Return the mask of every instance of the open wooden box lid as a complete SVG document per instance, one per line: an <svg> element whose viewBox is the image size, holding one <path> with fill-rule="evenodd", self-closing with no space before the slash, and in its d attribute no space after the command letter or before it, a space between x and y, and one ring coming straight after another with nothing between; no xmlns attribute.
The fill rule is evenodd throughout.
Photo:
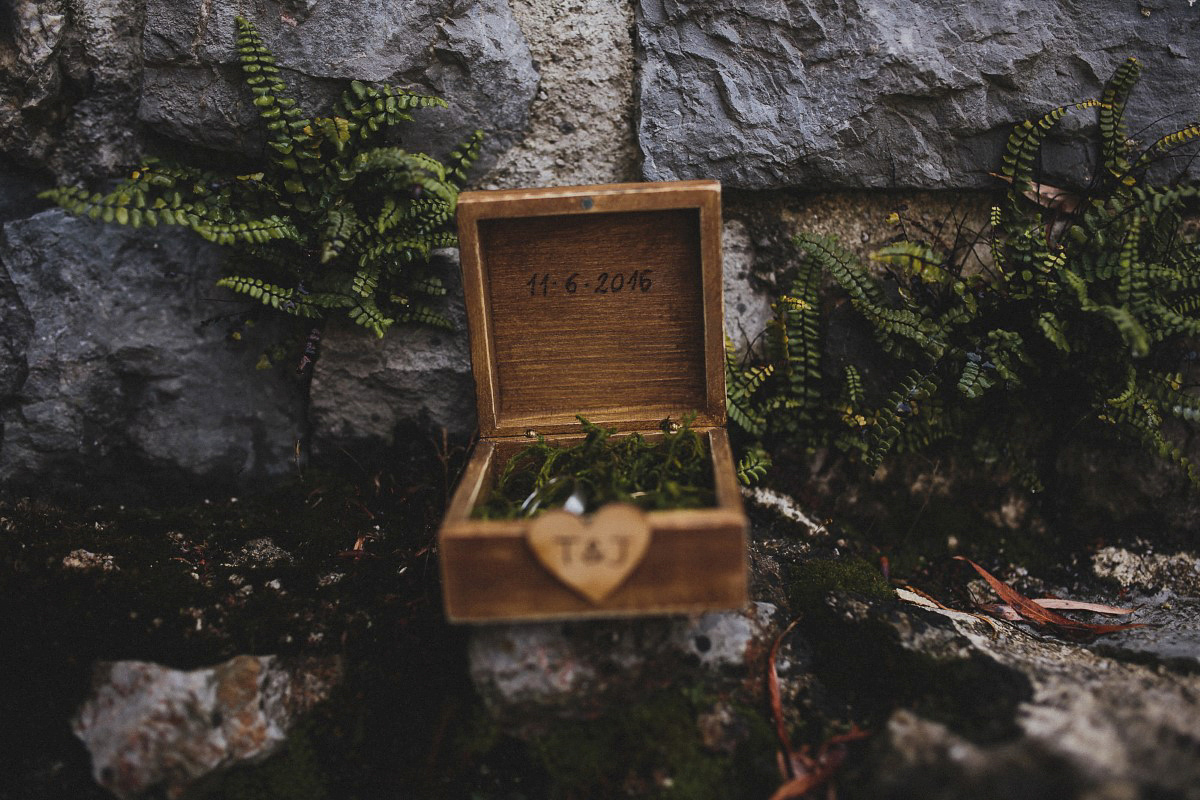
<svg viewBox="0 0 1200 800"><path fill-rule="evenodd" d="M666 419L697 411L696 427L725 425L724 345L721 252L720 184L712 180L462 193L458 205L459 238L481 436L497 437L578 431L577 415L624 430L650 430Z"/></svg>

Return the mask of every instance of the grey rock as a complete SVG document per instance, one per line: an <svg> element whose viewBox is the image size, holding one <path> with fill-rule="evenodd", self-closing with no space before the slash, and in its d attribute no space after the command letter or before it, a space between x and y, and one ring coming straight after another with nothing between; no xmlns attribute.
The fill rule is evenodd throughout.
<svg viewBox="0 0 1200 800"><path fill-rule="evenodd" d="M1200 75L1200 14L1180 3L1156 9L1125 1L974 4L904 0L848 4L835 0L778 3L761 0L639 0L637 24L640 53L638 138L647 179L719 178L728 185L747 188L810 186L963 188L995 185L986 172L995 169L1012 124L1065 103L1098 95L1102 83L1126 56L1137 55L1147 67L1127 111L1134 131L1150 124L1151 132L1136 134L1147 144L1154 131L1184 124L1195 113L1193 87ZM1051 159L1059 170L1080 178L1087 168L1084 152L1054 151ZM1065 129L1078 129L1087 112L1068 119Z"/></svg>
<svg viewBox="0 0 1200 800"><path fill-rule="evenodd" d="M725 332L739 352L744 354L761 334L772 316L771 302L768 293L757 286L751 279L756 258L756 251L745 224L739 220L729 220L724 223L723 236L723 275L725 314Z"/></svg>
<svg viewBox="0 0 1200 800"><path fill-rule="evenodd" d="M41 191L50 187L50 183L40 176L27 172L0 168L0 224L16 218L29 216L32 210L37 209L45 201L39 201L36 196Z"/></svg>
<svg viewBox="0 0 1200 800"><path fill-rule="evenodd" d="M84 571L90 571L97 570L103 572L114 572L119 570L114 557L108 554L99 554L83 549L76 549L67 554L61 562L64 569Z"/></svg>
<svg viewBox="0 0 1200 800"><path fill-rule="evenodd" d="M1140 609L1135 620L1147 627L1129 629L1098 639L1093 648L1096 652L1129 661L1166 665L1173 669L1200 672L1200 597L1180 596L1167 589L1152 595L1134 595L1121 601Z"/></svg>
<svg viewBox="0 0 1200 800"><path fill-rule="evenodd" d="M139 0L81 0L69 3L56 0L20 0L1 11L11 32L0 38L0 151L25 167L41 166L66 179L104 175L127 166L139 157L140 145L136 137L136 112L142 60L140 41L143 6Z"/></svg>
<svg viewBox="0 0 1200 800"><path fill-rule="evenodd" d="M1200 556L1190 552L1155 553L1151 544L1143 541L1138 543L1138 550L1114 546L1104 547L1092 555L1092 569L1097 576L1114 580L1123 588L1151 594L1164 590L1183 595L1200 596Z"/></svg>
<svg viewBox="0 0 1200 800"><path fill-rule="evenodd" d="M783 623L780 610L768 603L755 603L741 611L706 613L688 617L650 618L615 622L604 621L480 626L472 629L468 652L473 683L494 716L508 729L522 734L537 733L557 719L589 719L619 704L633 703L666 686L702 685L714 692L739 690L746 682L752 683L763 674L764 658Z"/></svg>
<svg viewBox="0 0 1200 800"><path fill-rule="evenodd" d="M20 389L28 375L28 362L26 354L33 336L34 326L33 320L21 299L11 278L0 260L0 335L0 406L6 405L8 400ZM3 427L0 421L0 445L3 441Z"/></svg>
<svg viewBox="0 0 1200 800"><path fill-rule="evenodd" d="M1135 784L1120 780L1097 780L1081 773L1071 762L1059 755L1045 752L1037 743L1024 739L1012 743L978 744L956 734L947 727L902 709L893 713L886 726L880 747L885 752L871 796L883 799L917 797L939 800L968 797L989 800L1022 797L1087 798L1091 800L1134 800L1139 796Z"/></svg>
<svg viewBox="0 0 1200 800"><path fill-rule="evenodd" d="M1094 647L1097 651L1128 660L1166 664L1176 668L1200 672L1200 557L1190 552L1156 553L1150 542L1138 541L1133 549L1113 546L1102 548L1092 555L1092 570L1098 576L1115 582L1127 592L1121 604L1139 609L1134 620L1147 626L1127 630L1099 639Z"/></svg>
<svg viewBox="0 0 1200 800"><path fill-rule="evenodd" d="M166 70L148 66L144 73L143 90L138 110L139 119L161 133L178 140L221 150L239 151L248 154L260 152L265 140L262 127L249 99L237 86L237 77L233 68L218 68L179 64ZM332 100L327 93L313 97L314 87L306 82L302 87L307 93L295 92L298 102L312 103L316 107L323 107Z"/></svg>
<svg viewBox="0 0 1200 800"><path fill-rule="evenodd" d="M503 188L612 183L637 179L638 155L633 133L634 83L633 6L624 0L580 0L567 4L522 0L511 0L512 11L524 33L540 75L537 94L530 109L529 131L523 140L503 154L492 171L481 180L487 188Z"/></svg>
<svg viewBox="0 0 1200 800"><path fill-rule="evenodd" d="M124 661L97 665L92 694L79 711L72 728L90 752L95 780L119 798L136 798L157 790L176 798L198 779L236 764L259 762L279 749L297 718L326 697L342 676L338 659L311 659L287 664L274 656L241 655L212 668L189 671L174 670L149 662Z"/></svg>
<svg viewBox="0 0 1200 800"><path fill-rule="evenodd" d="M295 558L291 553L278 546L270 537L260 537L247 542L240 550L230 556L225 562L225 566L244 567L271 567L294 564Z"/></svg>
<svg viewBox="0 0 1200 800"><path fill-rule="evenodd" d="M401 421L423 420L457 434L469 433L475 426L475 396L456 251L438 253L436 265L449 287L445 311L455 330L451 331L401 323L392 327L384 338L378 339L350 324L329 324L322 340L322 352L313 374L310 405L314 452L331 452L344 445L357 442L392 443L397 426Z"/></svg>
<svg viewBox="0 0 1200 800"><path fill-rule="evenodd" d="M3 396L0 480L14 484L54 481L61 488L113 477L123 480L205 477L230 482L263 478L289 469L303 409L302 387L288 375L256 371L258 355L282 333L274 324L258 325L239 343L227 341L225 326L204 322L218 315L239 314L244 305L214 286L220 252L188 232L165 229L131 231L49 211L6 224L0 233L0 303L17 310L16 321L0 324L0 335L16 329L1 369L11 389Z"/></svg>
<svg viewBox="0 0 1200 800"><path fill-rule="evenodd" d="M891 662L901 670L910 664L931 671L913 683L924 698L903 697L902 684L896 684L897 706L885 737L860 770L867 777L863 797L1126 797L1155 796L1200 797L1200 767L1193 754L1200 735L1200 675L1193 669L1179 669L1146 653L1110 647L1110 636L1093 645L1072 644L1006 623L989 624L977 616L954 611L862 602L836 595L828 602L839 623L813 646L819 660L831 644L854 654L862 641L890 641L889 646L914 655L916 662ZM936 712L935 726L925 714L912 712L915 704Z"/></svg>
<svg viewBox="0 0 1200 800"><path fill-rule="evenodd" d="M487 164L523 134L538 77L524 39L507 4L496 0L455 3L442 0L403 3L363 0L283 5L252 13L231 0L151 0L147 5L144 37L146 64L144 87L138 112L142 121L171 136L193 144L253 153L261 148L261 128L236 65L234 16L243 13L253 20L283 71L282 77L305 111L323 114L351 79L390 83L443 96L452 108L419 112L403 139L416 149L443 155L475 127L488 133L481 162Z"/></svg>

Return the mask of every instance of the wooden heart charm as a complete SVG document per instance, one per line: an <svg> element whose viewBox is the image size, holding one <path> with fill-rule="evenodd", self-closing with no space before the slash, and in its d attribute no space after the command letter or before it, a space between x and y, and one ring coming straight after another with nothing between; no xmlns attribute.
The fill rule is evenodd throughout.
<svg viewBox="0 0 1200 800"><path fill-rule="evenodd" d="M527 533L527 540L538 560L563 583L595 604L605 599L627 578L643 558L649 546L651 531L645 515L638 507L627 504L608 504L589 517L582 517L558 510L547 512L534 519Z"/></svg>

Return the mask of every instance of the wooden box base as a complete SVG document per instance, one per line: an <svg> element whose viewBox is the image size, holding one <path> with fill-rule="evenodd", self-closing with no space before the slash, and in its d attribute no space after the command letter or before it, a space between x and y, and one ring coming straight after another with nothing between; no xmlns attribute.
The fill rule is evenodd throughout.
<svg viewBox="0 0 1200 800"><path fill-rule="evenodd" d="M496 521L471 519L471 512L492 488L495 471L528 442L518 439L481 440L477 446L453 498L440 534L440 553L446 614L452 622L478 622L621 616L637 614L681 613L742 607L747 602L746 523L727 435L723 427L700 430L707 441L713 465L716 502L714 508L645 512L651 535L643 556L612 592L595 602L567 584L539 561L528 537L533 520ZM569 444L583 436L547 436L548 441Z"/></svg>

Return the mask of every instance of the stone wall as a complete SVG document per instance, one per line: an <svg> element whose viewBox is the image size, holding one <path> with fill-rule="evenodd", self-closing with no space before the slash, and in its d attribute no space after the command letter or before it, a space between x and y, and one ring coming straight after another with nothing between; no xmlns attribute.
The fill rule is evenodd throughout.
<svg viewBox="0 0 1200 800"><path fill-rule="evenodd" d="M299 439L326 453L352 443L388 443L399 423L419 417L459 432L471 429L471 382L464 337L396 328L382 341L332 325L310 389L284 372L253 369L269 332L259 328L234 343L215 320L241 312L235 298L212 286L220 252L179 231L111 229L67 217L33 198L55 182L110 180L153 152L235 158L262 146L234 65L233 16L253 17L306 109L320 110L351 76L440 93L452 108L423 115L408 141L437 154L475 126L489 134L474 184L482 188L717 177L729 188L725 209L729 327L735 338L753 335L766 308L761 290L788 257L786 237L797 224L834 231L865 247L880 239L887 210L904 202L914 214L979 205L978 196L921 194L926 190L976 191L986 188L1010 123L1063 102L1095 95L1102 81L1126 55L1137 55L1148 68L1129 113L1153 131L1195 119L1200 57L1200 9L1186 0L1064 0L966 5L938 0L835 1L485 0L16 0L0 13L0 482L62 486L149 475L236 479L277 475L291 469ZM1084 115L1071 119L1050 167L1078 176L1088 171L1087 156L1069 147Z"/></svg>

